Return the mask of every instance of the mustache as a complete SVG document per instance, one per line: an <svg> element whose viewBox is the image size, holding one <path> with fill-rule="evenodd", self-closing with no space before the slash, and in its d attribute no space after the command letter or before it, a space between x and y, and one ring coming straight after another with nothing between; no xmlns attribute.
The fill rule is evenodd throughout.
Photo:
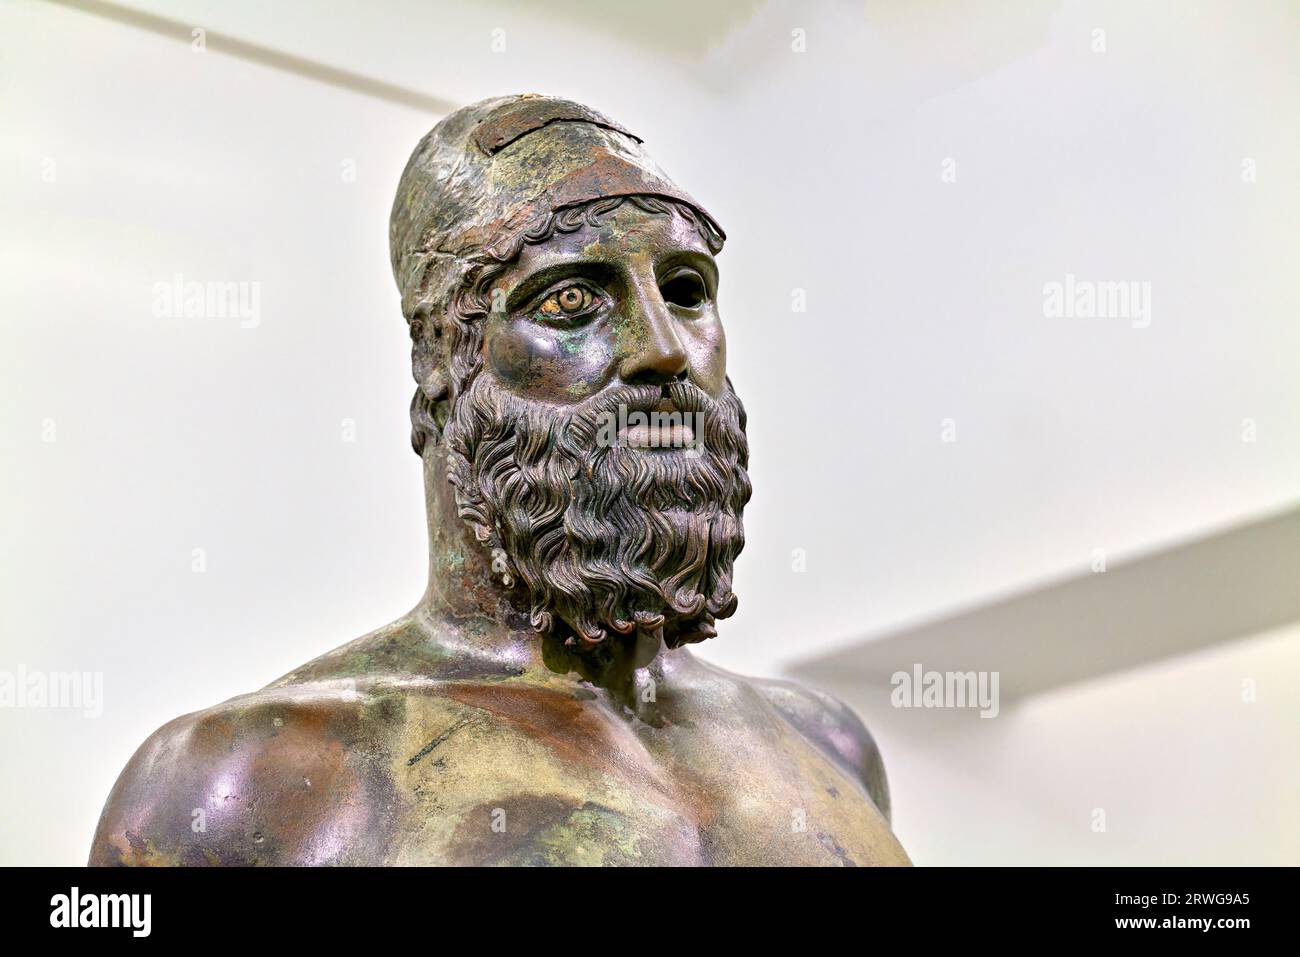
<svg viewBox="0 0 1300 957"><path fill-rule="evenodd" d="M585 400L554 421L555 428L550 437L557 446L575 455L592 453L598 444L597 434L607 423L619 420L620 414L667 412L681 414L693 425L700 439L706 442L727 428L721 403L695 384L685 380L676 380L662 385L633 384L613 386Z"/></svg>
<svg viewBox="0 0 1300 957"><path fill-rule="evenodd" d="M509 439L509 455L524 467L543 465L557 452L581 461L594 454L601 459L615 449L599 448L598 434L605 424L617 418L619 411L652 413L661 409L664 402L672 403L672 411L688 414L695 424L697 436L707 445L715 443L725 448L735 445L723 400L715 398L688 379L662 384L622 384L609 387L571 406L559 408L548 404L517 399L505 391L490 374L480 373L459 404L465 414L449 425L448 435L474 436L462 451L475 461L482 445ZM742 442L737 450L742 468L747 464L747 450ZM738 409L739 427L742 434L745 426L743 409ZM505 454L505 447L497 446L498 455ZM490 463L475 463L480 467L490 467Z"/></svg>
<svg viewBox="0 0 1300 957"><path fill-rule="evenodd" d="M662 385L637 384L614 386L583 401L574 411L574 418L589 419L617 414L620 408L648 413L657 410L666 401L671 403L676 411L695 414L702 413L707 414L716 409L716 401L698 386L687 380L676 380Z"/></svg>

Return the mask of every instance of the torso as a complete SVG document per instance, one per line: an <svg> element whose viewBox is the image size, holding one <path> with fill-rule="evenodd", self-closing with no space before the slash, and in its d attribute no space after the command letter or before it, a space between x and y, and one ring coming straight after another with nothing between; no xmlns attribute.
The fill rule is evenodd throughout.
<svg viewBox="0 0 1300 957"><path fill-rule="evenodd" d="M572 675L449 668L422 678L379 669L353 679L316 666L266 689L167 725L138 752L109 799L90 863L357 864L860 865L909 863L868 787L874 751L854 752L854 733L821 697L788 684L753 682L694 660L655 687L654 701L635 714Z"/></svg>

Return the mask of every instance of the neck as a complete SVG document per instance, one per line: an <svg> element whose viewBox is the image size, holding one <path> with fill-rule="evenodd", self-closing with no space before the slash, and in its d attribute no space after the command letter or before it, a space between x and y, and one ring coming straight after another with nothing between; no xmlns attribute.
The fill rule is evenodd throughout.
<svg viewBox="0 0 1300 957"><path fill-rule="evenodd" d="M685 649L666 650L661 633L639 634L633 639L616 638L596 652L577 652L567 648L559 638L538 635L531 625L523 596L506 588L499 574L493 574L488 546L476 541L468 524L459 516L454 490L446 478L446 447L430 443L423 455L429 542L429 579L418 611L431 625L440 644L455 656L491 661L504 667L577 675L629 704L639 698L638 687L647 680L688 665L694 660Z"/></svg>
<svg viewBox="0 0 1300 957"><path fill-rule="evenodd" d="M493 575L486 546L476 541L467 523L460 518L454 492L446 476L446 454L444 445L430 443L424 452L423 460L430 566L428 583L422 604L425 609L457 619L479 619L509 625L513 628L528 626L526 614L510 602L510 595L499 577Z"/></svg>

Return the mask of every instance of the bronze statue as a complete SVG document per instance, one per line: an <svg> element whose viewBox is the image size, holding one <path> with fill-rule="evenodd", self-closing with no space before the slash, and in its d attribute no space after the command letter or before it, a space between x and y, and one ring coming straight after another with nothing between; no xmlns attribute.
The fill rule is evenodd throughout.
<svg viewBox="0 0 1300 957"><path fill-rule="evenodd" d="M724 334L715 304L723 232L710 215L657 168L634 134L586 106L529 94L482 101L446 117L419 143L401 179L391 219L392 262L413 344L413 443L423 462L430 544L429 588L409 615L314 660L263 689L166 724L136 752L108 798L93 844L91 864L908 864L890 828L887 784L879 753L864 726L843 703L792 683L743 678L696 659L687 646L715 635L716 621L735 612L731 564L743 545L741 513L750 496L744 411L726 375Z"/></svg>

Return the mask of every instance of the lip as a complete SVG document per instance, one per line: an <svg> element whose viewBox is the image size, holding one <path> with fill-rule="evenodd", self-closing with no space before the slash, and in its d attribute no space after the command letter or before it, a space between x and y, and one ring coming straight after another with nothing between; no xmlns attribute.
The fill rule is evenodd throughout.
<svg viewBox="0 0 1300 957"><path fill-rule="evenodd" d="M672 424L667 426L645 425L632 426L621 430L618 435L620 444L630 447L654 450L669 450L691 448L695 443L695 434L693 429L683 424Z"/></svg>
<svg viewBox="0 0 1300 957"><path fill-rule="evenodd" d="M669 399L664 399L656 403L639 409L629 410L629 414L640 412L647 415L668 414L677 416L681 421L664 424L649 423L624 426L618 433L619 444L628 447L657 451L669 451L687 449L695 446L695 430L687 423L694 417L685 413Z"/></svg>

